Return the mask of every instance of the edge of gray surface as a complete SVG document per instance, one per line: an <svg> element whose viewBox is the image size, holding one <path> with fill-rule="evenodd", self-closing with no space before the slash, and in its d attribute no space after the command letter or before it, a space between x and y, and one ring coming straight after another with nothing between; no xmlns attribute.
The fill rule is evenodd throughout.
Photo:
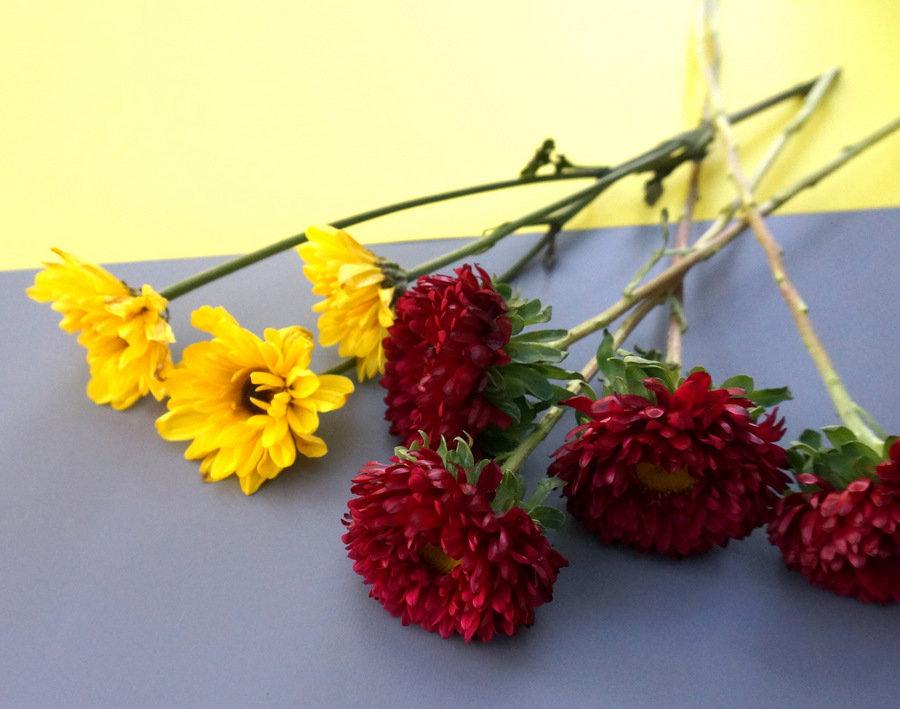
<svg viewBox="0 0 900 709"><path fill-rule="evenodd" d="M122 414L93 404L85 398L86 366L76 340L59 330L57 314L23 296L34 271L0 273L4 402L0 408L0 608L0 707L77 706L296 706L320 702L385 706L464 706L484 703L616 707L746 706L755 707L886 705L900 690L895 668L900 660L900 608L867 605L810 587L800 575L787 571L761 530L723 550L679 562L598 544L572 524L552 539L570 563L555 585L555 601L538 609L535 627L485 644L446 640L387 616L354 573L340 540L351 476L368 460L386 460L392 450L378 384L362 385L342 410L323 416L320 432L332 449L324 459L303 461L247 499L234 480L204 486L194 461L183 460L184 445L160 440L152 423L165 408L151 399ZM775 217L770 220L819 332L852 393L889 431L900 431L894 361L900 346L896 265L900 260L900 209ZM791 385L796 399L781 406L792 440L805 428L835 423L832 408L767 273L759 248L748 234L687 278L685 365L706 365L716 381L741 371L765 386ZM569 327L611 302L658 241L657 227L636 227L565 234L556 273L533 267L519 279L524 294L554 305L554 327ZM189 312L201 304L224 305L248 329L315 324L311 296L295 253L289 251L172 303L172 321L181 347L202 338L189 327ZM191 259L115 265L110 270L134 285L145 281L160 287L222 259ZM409 266L443 251L448 244L439 241L379 246L376 251ZM514 237L476 260L490 271L500 271L533 237ZM564 423L527 464L525 472L533 482L567 427ZM631 339L647 346L662 345L664 319L654 316ZM569 364L578 369L597 342L574 346ZM317 350L315 362L323 369L336 359L334 350Z"/></svg>

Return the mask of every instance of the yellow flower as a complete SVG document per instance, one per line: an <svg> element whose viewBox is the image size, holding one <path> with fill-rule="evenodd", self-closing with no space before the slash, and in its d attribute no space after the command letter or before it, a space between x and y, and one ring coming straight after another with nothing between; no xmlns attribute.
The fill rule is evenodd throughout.
<svg viewBox="0 0 900 709"><path fill-rule="evenodd" d="M382 343L394 321L391 306L395 287L385 285L385 275L381 261L346 232L327 226L309 228L306 232L308 241L297 248L305 263L304 274L313 284L313 294L325 296L325 300L313 306L313 311L322 313L318 321L319 341L324 347L340 343L339 352L341 357L357 357L357 374L360 381L384 372L385 358Z"/></svg>
<svg viewBox="0 0 900 709"><path fill-rule="evenodd" d="M244 494L253 494L266 479L271 479L295 462L297 451L308 457L320 457L328 451L325 442L313 434L319 423L318 413L340 409L353 389L350 379L335 375L318 375L309 369L310 357L314 346L312 334L302 327L266 329L263 340L241 327L224 308L204 306L192 313L192 325L213 335L213 340L190 345L168 379L168 411L155 422L160 435L167 440L192 440L184 458L202 460L200 468L204 481L219 481L236 473Z"/></svg>
<svg viewBox="0 0 900 709"><path fill-rule="evenodd" d="M58 249L52 249L62 259L62 263L45 263L45 269L36 275L35 284L25 292L37 302L50 302L53 309L62 314L60 327L70 333L81 332L77 340L88 350L87 359L92 377L87 387L88 396L97 404L109 404L116 409L128 408L144 395L151 392L158 401L166 394L164 380L173 365L168 345L176 340L163 314L168 302L145 284L139 294L100 266L82 260Z"/></svg>

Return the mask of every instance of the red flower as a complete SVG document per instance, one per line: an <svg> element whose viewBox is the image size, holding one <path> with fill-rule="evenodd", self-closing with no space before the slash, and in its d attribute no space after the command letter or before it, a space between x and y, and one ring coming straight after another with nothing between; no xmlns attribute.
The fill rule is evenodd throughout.
<svg viewBox="0 0 900 709"><path fill-rule="evenodd" d="M516 506L499 517L490 504L503 473L494 462L487 463L474 485L469 482L464 468L452 473L435 450L410 450L403 460L395 456L390 465L369 462L354 479L353 495L344 523L349 528L343 537L356 571L371 588L370 594L394 617L400 617L404 625L415 623L446 638L457 632L468 642L476 635L486 642L496 634L512 635L534 621L534 608L552 599L552 588L561 567L568 565L525 511Z"/></svg>
<svg viewBox="0 0 900 709"><path fill-rule="evenodd" d="M775 515L768 525L769 540L781 551L788 568L800 572L810 583L842 595L854 596L865 602L886 603L900 600L900 463L900 441L891 446L888 459L876 467L878 479L864 478L854 480L843 490L836 489L823 479L811 474L797 475L801 483L819 485L820 491L787 494L777 505Z"/></svg>
<svg viewBox="0 0 900 709"><path fill-rule="evenodd" d="M488 367L509 363L510 359L502 349L510 340L511 326L505 301L493 288L488 273L477 267L481 282L467 265L456 270L456 277L437 275L420 277L415 286L403 294L396 303L396 319L385 341L386 369L381 384L388 390L386 418L391 422L390 432L409 444L418 439L420 429L432 440L451 440L466 433L475 437L492 422L504 428L512 420L484 398L483 392L488 382Z"/></svg>
<svg viewBox="0 0 900 709"><path fill-rule="evenodd" d="M657 379L647 378L643 385L655 395L656 401L632 394L609 396L595 402L580 396L565 402L593 419L570 432L566 443L556 452L549 473L567 482L563 490L569 511L605 543L616 541L645 551L654 550L676 557L707 551L714 545L726 546L730 539L741 539L766 522L788 477L777 468L786 467L785 451L775 443L784 434L783 424L771 415L755 423L746 411L753 406L740 389L710 389L711 379L705 371L692 373L673 394Z"/></svg>

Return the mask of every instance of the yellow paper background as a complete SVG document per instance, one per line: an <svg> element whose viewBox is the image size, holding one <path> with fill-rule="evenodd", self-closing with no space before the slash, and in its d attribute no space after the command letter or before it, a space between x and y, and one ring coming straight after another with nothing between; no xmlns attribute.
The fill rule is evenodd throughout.
<svg viewBox="0 0 900 709"><path fill-rule="evenodd" d="M461 0L455 3L351 0L313 1L111 0L6 0L0 11L0 158L1 269L36 267L53 245L104 262L245 252L323 222L409 197L514 176L545 137L554 137L561 151L578 163L615 164L692 124L688 62L693 3L689 0L518 0ZM725 0L718 15L725 58L721 78L726 102L732 110L840 64L844 72L834 92L760 188L762 197L835 155L840 148L900 115L896 70L900 63L900 3L884 0ZM549 188L530 187L429 208L354 229L366 241L474 234L573 189L571 182ZM900 206L900 136L894 136L784 211L844 210ZM572 225L579 228L658 221L659 212L640 203L641 179L632 177L614 188ZM794 109L782 106L739 127L743 159L750 168ZM702 192L700 217L709 217L732 195L718 156L712 156ZM666 201L676 213L684 188L677 174L667 182Z"/></svg>

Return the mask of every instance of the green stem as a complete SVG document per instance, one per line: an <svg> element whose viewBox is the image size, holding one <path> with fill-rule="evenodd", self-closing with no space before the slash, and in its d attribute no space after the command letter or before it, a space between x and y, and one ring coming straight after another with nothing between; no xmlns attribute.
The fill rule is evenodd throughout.
<svg viewBox="0 0 900 709"><path fill-rule="evenodd" d="M724 229L718 221L698 239L692 251L650 280L633 290L629 297L624 297L604 311L574 328L568 336L547 344L563 349L580 337L605 327L629 310L642 299L654 294L663 293L671 289L690 268L700 262L708 259L746 230L749 225L749 219L746 214ZM836 157L777 193L756 208L761 216L767 216L801 192L814 186L823 179L860 154L900 128L900 116L898 118L852 145L845 147Z"/></svg>
<svg viewBox="0 0 900 709"><path fill-rule="evenodd" d="M472 255L486 251L502 239L523 227L537 223L545 222L546 218L553 213L574 203L593 199L616 179L624 175L619 174L611 181L607 181L608 175L586 188L510 222L504 223L488 234L427 262L407 271L408 280L412 281L421 276L436 271L444 266ZM617 171L613 170L610 175Z"/></svg>
<svg viewBox="0 0 900 709"><path fill-rule="evenodd" d="M508 283L513 279L519 275L535 256L548 246L560 231L554 224L532 246L528 251L524 254L508 269L497 277L497 281L501 283Z"/></svg>
<svg viewBox="0 0 900 709"><path fill-rule="evenodd" d="M323 372L321 373L324 375L339 375L354 368L357 359L352 357L351 358L347 358L339 362Z"/></svg>
<svg viewBox="0 0 900 709"><path fill-rule="evenodd" d="M594 169L583 169L548 175L528 176L482 184L402 201L367 211L332 222L331 226L341 229L395 213L418 207L487 192L525 185L593 177L606 171L606 167ZM236 271L294 247L306 241L305 232L284 239L247 254L242 255L164 288L159 294L170 301L188 292Z"/></svg>
<svg viewBox="0 0 900 709"><path fill-rule="evenodd" d="M606 177L612 172L621 171L607 186L626 173L661 170L665 174L698 151L704 151L712 135L711 131L700 132L696 130L680 134L611 171L604 167L594 168L575 168L548 175L526 175L516 178L463 188L398 202L332 222L331 226L340 229L409 209L476 194L524 185L565 180ZM257 250L230 260L162 289L159 294L169 301L222 277L303 243L306 239L305 232L284 239ZM779 93L745 108L731 117L732 122L737 122L789 98L804 95L813 87L813 80ZM568 200L558 204L569 205Z"/></svg>
<svg viewBox="0 0 900 709"><path fill-rule="evenodd" d="M570 330L568 336L547 344L562 349L578 339L607 326L644 299L669 291L689 269L698 263L708 259L746 230L749 225L749 218L745 215L726 227L719 219L699 238L690 252L653 278L634 289L628 297L624 297L599 314ZM898 118L853 144L844 148L832 159L773 195L757 208L761 216L768 216L803 191L813 187L847 163L900 128L900 116Z"/></svg>

